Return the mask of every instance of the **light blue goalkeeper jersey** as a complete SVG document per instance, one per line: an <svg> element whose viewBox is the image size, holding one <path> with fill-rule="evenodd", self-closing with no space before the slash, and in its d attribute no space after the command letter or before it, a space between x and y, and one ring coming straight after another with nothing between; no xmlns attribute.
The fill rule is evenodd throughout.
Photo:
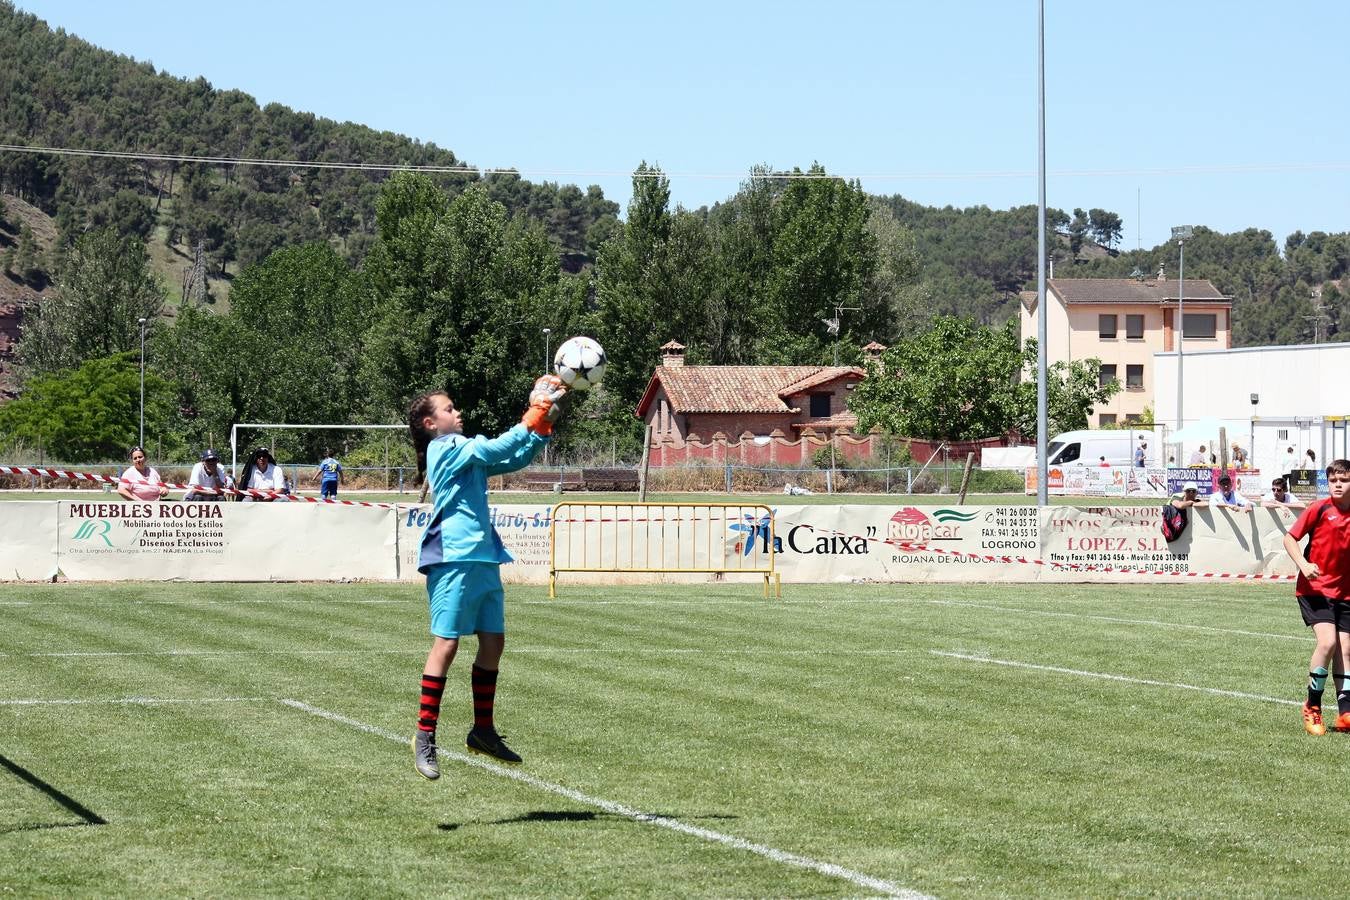
<svg viewBox="0 0 1350 900"><path fill-rule="evenodd" d="M444 435L432 441L427 448L427 473L433 496L433 514L422 539L418 570L424 573L437 564L452 562L510 562L513 558L506 550L491 521L487 503L487 477L525 468L547 439L528 430L522 425L517 425L495 439L479 436L468 438L460 434Z"/></svg>

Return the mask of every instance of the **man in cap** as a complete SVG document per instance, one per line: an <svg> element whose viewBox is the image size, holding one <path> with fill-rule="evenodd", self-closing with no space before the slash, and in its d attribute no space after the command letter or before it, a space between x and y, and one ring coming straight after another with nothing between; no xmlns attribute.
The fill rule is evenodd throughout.
<svg viewBox="0 0 1350 900"><path fill-rule="evenodd" d="M201 454L200 461L194 465L189 481L189 487L183 499L189 501L212 500L221 500L225 499L221 491L229 485L229 479L219 464L219 457L215 449L207 449Z"/></svg>
<svg viewBox="0 0 1350 900"><path fill-rule="evenodd" d="M1218 507L1228 507L1236 510L1250 513L1254 511L1253 505L1235 489L1232 478L1225 473L1218 480L1219 491L1213 498L1213 506Z"/></svg>

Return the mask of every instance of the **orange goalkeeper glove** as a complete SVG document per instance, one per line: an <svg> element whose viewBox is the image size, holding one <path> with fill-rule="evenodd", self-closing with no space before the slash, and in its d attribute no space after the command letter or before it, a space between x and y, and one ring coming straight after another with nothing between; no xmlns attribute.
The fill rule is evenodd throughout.
<svg viewBox="0 0 1350 900"><path fill-rule="evenodd" d="M529 406L522 419L522 423L531 431L542 436L551 435L554 424L563 412L561 402L567 391L560 378L555 375L545 375L536 380L529 398Z"/></svg>

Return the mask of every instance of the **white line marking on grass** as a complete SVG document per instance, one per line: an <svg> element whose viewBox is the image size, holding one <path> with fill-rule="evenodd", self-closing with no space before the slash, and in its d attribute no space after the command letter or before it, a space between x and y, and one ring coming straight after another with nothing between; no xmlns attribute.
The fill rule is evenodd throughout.
<svg viewBox="0 0 1350 900"><path fill-rule="evenodd" d="M228 703L259 702L270 698L256 697L192 698L163 698L129 697L123 698L72 699L0 699L0 706L82 705L145 705L184 704Z"/></svg>
<svg viewBox="0 0 1350 900"><path fill-rule="evenodd" d="M0 653L0 657L53 658L102 658L160 656L185 657L305 656L326 655L343 656L372 655L425 655L425 648L409 648L403 649L371 650L189 650L117 651L62 651L15 653ZM775 648L626 648L604 647L511 647L511 654L567 655L572 654L602 654L616 656L716 655L819 656L819 649ZM850 649L850 654L857 656L888 656L923 652L915 649L883 648L879 649Z"/></svg>
<svg viewBox="0 0 1350 900"><path fill-rule="evenodd" d="M865 596L838 596L807 598L787 596L770 600L758 597L732 598L709 596L698 598L677 597L656 599L636 597L610 600L560 597L555 599L520 599L511 601L513 606L537 605L544 606L674 606L687 605L750 606L772 611L794 606L813 606L854 604L885 605L937 602L921 598L870 593ZM1149 593L1148 602L1216 603L1212 596L1171 596ZM888 588L905 588L905 584L878 582L858 582L828 585L843 588L867 588L873 591ZM1226 605L1241 603L1270 603L1269 597L1225 595L1221 601ZM1110 588L1141 589L1146 587L1153 591L1163 588L1186 590L1187 584L1178 583L1165 585L1111 584ZM1245 587L1235 583L1223 586L1223 590L1243 591L1250 587L1254 590L1262 585L1256 582L1244 583ZM1056 603L1098 602L1092 598L1057 598ZM1085 585L1056 585L1039 585L1083 588ZM951 584L952 589L959 589L963 585Z"/></svg>
<svg viewBox="0 0 1350 900"><path fill-rule="evenodd" d="M188 598L161 600L120 600L114 599L86 600L44 600L39 603L19 603L14 605L102 607L116 607L142 605L169 605L176 606L211 605L228 606L293 604L300 605L322 603L326 605L391 605L404 604L419 600L425 604L425 599L416 597L405 600L393 599L340 599L322 597L313 599L271 598L217 600Z"/></svg>
<svg viewBox="0 0 1350 900"><path fill-rule="evenodd" d="M1079 613L1030 609L979 603L945 600L925 600L927 604L981 609L1038 616L1072 618L1123 624L1131 624L1202 631L1206 632L1306 642L1307 636L1263 632L1170 622L1159 620L1136 619Z"/></svg>
<svg viewBox="0 0 1350 900"><path fill-rule="evenodd" d="M1188 684L1137 678L1128 676L1005 660L982 656L935 650L928 650L933 655L981 663L1094 678L1148 686L1165 687L1195 691L1222 696L1286 705L1301 706L1301 701L1243 692L1226 690Z"/></svg>
<svg viewBox="0 0 1350 900"><path fill-rule="evenodd" d="M440 757L454 760L609 813L756 854L782 864L803 868L890 896L922 900L929 900L928 895L830 863L822 862L667 817L643 812L635 808L586 794L523 772L457 752L439 749ZM337 722L396 743L406 745L408 737L292 699L281 699L281 703L309 714Z"/></svg>
<svg viewBox="0 0 1350 900"><path fill-rule="evenodd" d="M87 658L160 656L179 657L269 656L273 655L290 656L339 655L394 655L425 654L425 649L406 648L402 649L300 650L200 650L184 649L140 651L71 651L33 652L22 654L0 654L0 656L17 656L51 658Z"/></svg>
<svg viewBox="0 0 1350 900"><path fill-rule="evenodd" d="M525 653L546 655L553 654L581 654L600 653L618 656L697 655L723 655L816 656L820 654L820 649L731 647L723 648L623 648L601 647L515 647L506 652L514 654ZM866 649L849 648L848 654L859 656L884 656L916 653L921 651L913 648L901 649L894 648Z"/></svg>

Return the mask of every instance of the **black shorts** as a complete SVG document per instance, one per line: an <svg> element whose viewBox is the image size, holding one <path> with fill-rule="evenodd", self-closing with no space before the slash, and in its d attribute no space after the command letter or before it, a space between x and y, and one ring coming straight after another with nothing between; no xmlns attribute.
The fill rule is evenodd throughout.
<svg viewBox="0 0 1350 900"><path fill-rule="evenodd" d="M1350 601L1341 601L1319 596L1307 597L1301 595L1297 597L1304 622L1310 627L1317 623L1334 623L1338 630L1350 632Z"/></svg>

